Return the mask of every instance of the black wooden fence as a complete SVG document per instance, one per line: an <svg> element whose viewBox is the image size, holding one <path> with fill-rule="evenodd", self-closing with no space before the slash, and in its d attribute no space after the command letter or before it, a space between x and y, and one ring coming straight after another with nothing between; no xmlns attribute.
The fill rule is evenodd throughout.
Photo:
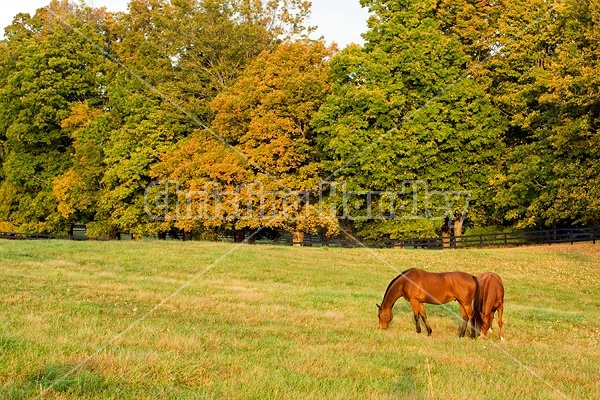
<svg viewBox="0 0 600 400"><path fill-rule="evenodd" d="M30 234L10 232L0 232L0 239L9 240L34 240L49 239L53 239L57 237L47 234Z"/></svg>
<svg viewBox="0 0 600 400"><path fill-rule="evenodd" d="M317 235L305 234L302 246L322 246L352 248L352 247L425 249L462 248L487 247L504 247L534 245L549 245L559 243L594 242L600 241L600 227L588 227L586 228L573 228L527 231L520 231L490 234L466 235L459 237L446 237L426 238L399 240L370 241L345 237L328 238L323 235ZM65 239L76 240L89 240L85 235L85 225L76 225L69 236L57 236L45 234L29 234L9 232L0 232L0 239L19 240ZM274 238L258 238L252 243L261 244L292 245L292 234L285 232L281 232ZM221 241L233 241L233 237L221 237Z"/></svg>
<svg viewBox="0 0 600 400"><path fill-rule="evenodd" d="M442 249L446 247L455 248L496 247L504 247L534 245L548 245L562 243L590 242L595 243L600 240L600 227L589 227L587 228L573 228L527 231L519 231L490 234L464 235L460 237L413 239L401 241L395 245L406 248Z"/></svg>
<svg viewBox="0 0 600 400"><path fill-rule="evenodd" d="M428 249L489 247L503 247L565 243L592 242L600 241L600 227L554 229L530 231L519 231L490 234L464 235L460 237L443 237L396 240L387 240L373 241L347 237L326 238L322 235L305 234L302 246L322 246L350 248L355 247L384 248L402 248L413 249L417 248ZM277 239L257 239L254 243L267 244L273 244L292 245L292 234L285 232L281 232ZM222 237L223 241L233 241L232 237Z"/></svg>

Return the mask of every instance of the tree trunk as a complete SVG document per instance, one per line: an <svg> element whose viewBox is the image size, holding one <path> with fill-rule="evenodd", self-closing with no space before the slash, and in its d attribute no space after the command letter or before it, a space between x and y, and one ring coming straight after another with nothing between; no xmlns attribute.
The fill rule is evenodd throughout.
<svg viewBox="0 0 600 400"><path fill-rule="evenodd" d="M235 230L233 236L234 234L234 242L237 243L241 243L244 241L245 235L245 230Z"/></svg>
<svg viewBox="0 0 600 400"><path fill-rule="evenodd" d="M443 247L444 249L452 247L451 246L451 238L452 234L450 226L450 221L447 217L442 228L442 239Z"/></svg>
<svg viewBox="0 0 600 400"><path fill-rule="evenodd" d="M119 231L115 229L114 229L109 232L109 240L121 240L121 236Z"/></svg>
<svg viewBox="0 0 600 400"><path fill-rule="evenodd" d="M304 237L304 232L300 231L293 231L292 234L292 242L293 246L301 246L303 245Z"/></svg>
<svg viewBox="0 0 600 400"><path fill-rule="evenodd" d="M459 248L460 239L461 239L464 220L464 215L460 215L454 219L454 228L455 246Z"/></svg>

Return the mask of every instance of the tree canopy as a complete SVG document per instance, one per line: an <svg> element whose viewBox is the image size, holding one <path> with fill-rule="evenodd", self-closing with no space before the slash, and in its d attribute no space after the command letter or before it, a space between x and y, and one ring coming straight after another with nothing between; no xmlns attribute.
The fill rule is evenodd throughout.
<svg viewBox="0 0 600 400"><path fill-rule="evenodd" d="M239 237L262 228L291 231L300 239L303 232L336 234L340 228L366 239L393 239L463 232L465 226L529 228L600 224L599 98L600 2L519 0L513 2L469 0L359 0L370 12L364 45L351 45L341 50L308 38L312 28L306 25L311 3L303 0L131 0L127 13L116 13L62 0L54 0L33 15L19 14L7 28L0 46L0 230L66 233L74 223L86 223L91 236L117 236L120 232L161 237L176 229L207 238L230 233Z"/></svg>

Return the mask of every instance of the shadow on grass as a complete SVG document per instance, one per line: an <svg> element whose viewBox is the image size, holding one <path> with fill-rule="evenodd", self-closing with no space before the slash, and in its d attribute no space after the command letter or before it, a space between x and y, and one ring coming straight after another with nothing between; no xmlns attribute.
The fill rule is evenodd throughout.
<svg viewBox="0 0 600 400"><path fill-rule="evenodd" d="M80 370L71 374L68 373L73 369L74 365L66 363L52 363L31 374L22 382L2 388L3 393L0 397L12 399L30 399L46 391L59 392L78 396L102 393L110 387L109 382L99 374L84 370Z"/></svg>
<svg viewBox="0 0 600 400"><path fill-rule="evenodd" d="M426 398L426 386L419 374L418 368L414 367L405 367L393 384L392 391L396 398L401 398L418 400Z"/></svg>

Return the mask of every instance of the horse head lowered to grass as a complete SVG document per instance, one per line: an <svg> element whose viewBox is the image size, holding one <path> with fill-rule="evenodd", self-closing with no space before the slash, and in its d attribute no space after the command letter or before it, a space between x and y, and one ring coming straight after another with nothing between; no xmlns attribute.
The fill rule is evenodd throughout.
<svg viewBox="0 0 600 400"><path fill-rule="evenodd" d="M480 333L482 338L485 339L494 319L494 314L497 310L498 316L498 321L500 340L504 340L503 323L503 315L504 287L500 276L492 272L486 272L477 277L480 288L479 294L475 300L474 309L476 326Z"/></svg>
<svg viewBox="0 0 600 400"><path fill-rule="evenodd" d="M468 322L471 322L470 337L475 338L473 304L478 287L477 279L468 273L460 272L433 273L418 269L410 269L403 272L391 281L387 288L381 305L377 304L379 311L379 328L386 330L393 317L392 309L397 300L401 297L410 302L413 311L417 334L421 332L419 317L423 320L429 336L433 331L428 322L423 303L439 305L455 300L459 303L463 322L459 336L464 337Z"/></svg>

